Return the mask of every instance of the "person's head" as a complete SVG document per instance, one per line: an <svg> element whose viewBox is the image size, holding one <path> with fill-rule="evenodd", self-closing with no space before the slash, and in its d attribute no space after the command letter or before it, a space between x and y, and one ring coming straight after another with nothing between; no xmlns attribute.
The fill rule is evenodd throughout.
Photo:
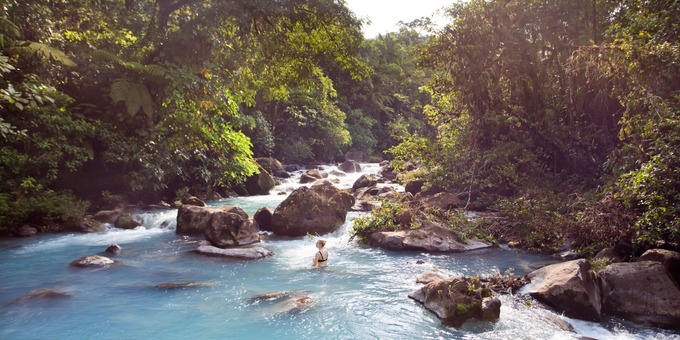
<svg viewBox="0 0 680 340"><path fill-rule="evenodd" d="M326 243L326 241L324 240L318 240L316 243L316 247L320 249L324 248Z"/></svg>

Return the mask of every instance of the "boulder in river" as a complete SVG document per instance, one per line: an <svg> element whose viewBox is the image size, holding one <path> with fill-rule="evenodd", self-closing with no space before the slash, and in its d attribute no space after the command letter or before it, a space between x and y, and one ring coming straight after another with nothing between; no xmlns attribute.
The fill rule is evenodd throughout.
<svg viewBox="0 0 680 340"><path fill-rule="evenodd" d="M364 174L359 177L354 183L352 187L352 192L354 192L361 188L367 187L371 187L376 186L377 182L376 178L372 175L366 175Z"/></svg>
<svg viewBox="0 0 680 340"><path fill-rule="evenodd" d="M342 163L338 165L338 169L346 173L352 173L361 172L361 168L360 164L356 161L352 160L348 160L348 161Z"/></svg>
<svg viewBox="0 0 680 340"><path fill-rule="evenodd" d="M667 328L680 329L680 290L663 264L655 261L642 261L629 263L612 263L599 273L601 280L603 307L603 311L635 322Z"/></svg>
<svg viewBox="0 0 680 340"><path fill-rule="evenodd" d="M105 252L111 254L116 255L120 253L122 249L119 245L114 243L114 244L109 245L105 250Z"/></svg>
<svg viewBox="0 0 680 340"><path fill-rule="evenodd" d="M220 247L225 247L238 246L253 243L259 241L257 225L241 208L226 206L218 208L211 208L186 205L182 205L178 210L176 232L179 235L203 235L212 245Z"/></svg>
<svg viewBox="0 0 680 340"><path fill-rule="evenodd" d="M285 236L304 236L308 234L322 235L335 231L345 222L346 214L354 203L354 198L348 192L340 190L328 182L320 182L310 187L301 187L292 192L275 210L272 219L272 230L275 234Z"/></svg>
<svg viewBox="0 0 680 340"><path fill-rule="evenodd" d="M114 224L121 212L120 210L102 210L95 213L92 217L93 219L98 221L104 223Z"/></svg>
<svg viewBox="0 0 680 340"><path fill-rule="evenodd" d="M272 217L274 212L271 208L265 207L261 207L263 208L258 209L254 215L254 219L258 226L260 231L272 231Z"/></svg>
<svg viewBox="0 0 680 340"><path fill-rule="evenodd" d="M84 256L71 262L70 266L78 267L101 268L107 268L111 266L114 262L113 260L107 257L96 255L87 255L89 256Z"/></svg>
<svg viewBox="0 0 680 340"><path fill-rule="evenodd" d="M80 226L78 230L81 232L88 233L102 232L105 231L105 227L104 227L103 223L93 218L87 217L86 217L80 222Z"/></svg>
<svg viewBox="0 0 680 340"><path fill-rule="evenodd" d="M143 225L144 221L142 217L134 214L120 214L116 220L114 226L120 229L133 229Z"/></svg>
<svg viewBox="0 0 680 340"><path fill-rule="evenodd" d="M287 171L284 167L281 162L274 158L270 157L261 157L255 159L256 163L270 174L276 174L282 172L286 172Z"/></svg>
<svg viewBox="0 0 680 340"><path fill-rule="evenodd" d="M239 207L221 207L223 208L213 210L212 215L205 228L204 235L206 240L216 247L234 247L259 242L258 229L257 224L248 215L244 210Z"/></svg>
<svg viewBox="0 0 680 340"><path fill-rule="evenodd" d="M580 259L551 265L539 269L528 274L527 278L531 280L531 284L525 287L524 291L533 297L569 317L579 319L594 321L600 321L602 305L601 296L595 273L589 270L590 266L586 260Z"/></svg>
<svg viewBox="0 0 680 340"><path fill-rule="evenodd" d="M271 189L276 185L276 181L272 175L266 170L262 166L258 165L259 173L251 175L246 181L245 185L247 190L250 195L268 195Z"/></svg>
<svg viewBox="0 0 680 340"><path fill-rule="evenodd" d="M199 254L218 257L222 257L238 259L259 259L274 255L271 251L259 246L253 247L225 248L227 249L220 248L207 244L200 244L195 252Z"/></svg>
<svg viewBox="0 0 680 340"><path fill-rule="evenodd" d="M326 178L328 177L328 173L327 172L316 169L310 169L301 175L300 179L300 183L302 184L313 183L320 179Z"/></svg>
<svg viewBox="0 0 680 340"><path fill-rule="evenodd" d="M494 296L493 292L478 279L462 277L456 277L447 279L434 281L411 293L407 296L423 304L425 308L436 314L442 321L443 324L456 327L461 327L468 319L475 319L487 321L496 321L500 316L500 312L501 302Z"/></svg>

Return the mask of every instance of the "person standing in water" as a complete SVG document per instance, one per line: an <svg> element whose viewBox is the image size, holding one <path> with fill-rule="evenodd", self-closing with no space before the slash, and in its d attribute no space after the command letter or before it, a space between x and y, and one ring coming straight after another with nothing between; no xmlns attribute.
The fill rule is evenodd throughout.
<svg viewBox="0 0 680 340"><path fill-rule="evenodd" d="M316 253L314 258L313 265L314 268L327 267L328 253L328 252L325 248L326 241L324 240L319 240L316 243L316 247L319 249Z"/></svg>

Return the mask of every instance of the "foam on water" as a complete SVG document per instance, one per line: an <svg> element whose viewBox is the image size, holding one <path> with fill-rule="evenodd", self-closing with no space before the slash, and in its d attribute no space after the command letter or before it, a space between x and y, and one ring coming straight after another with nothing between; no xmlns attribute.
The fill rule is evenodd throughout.
<svg viewBox="0 0 680 340"><path fill-rule="evenodd" d="M410 292L421 286L414 281L416 276L427 270L459 275L502 273L511 267L520 275L556 260L545 256L521 253L509 248L494 248L456 254L430 254L418 252L394 252L363 246L349 239L353 219L365 213L349 212L346 223L336 232L318 237L289 238L266 235L261 245L274 252L274 257L253 261L227 260L193 254L196 243L180 241L174 233L177 210L143 213L144 226L133 230L110 229L102 233L39 236L35 238L0 240L0 339L121 339L184 339L188 338L303 339L333 338L338 339L430 339L453 338L486 339L576 339L585 336L601 339L653 338L670 340L678 334L651 328L643 328L613 319L601 324L568 319L508 295L502 296L501 318L497 323L468 322L460 329L444 327L434 315L407 297ZM288 193L298 185L300 171L293 178L287 179L266 196L232 198L209 203L213 206L238 205L251 214L263 206L275 207L286 197L278 192ZM69 262L84 255L99 254L112 242L124 248L120 255L111 257L118 262L109 269L94 270L71 268ZM313 304L307 309L293 309L291 299L254 302L249 297L271 291L293 291L295 296L310 296ZM39 287L69 293L71 298L46 300L14 300ZM327 239L330 267L326 269L311 269L317 238ZM330 175L330 179L339 181L338 187L349 188L360 175L379 171L377 164L362 164L363 172L344 176ZM181 289L155 289L160 282L201 282L206 286ZM555 318L567 321L577 333L563 330ZM325 170L332 174L336 166L326 166Z"/></svg>

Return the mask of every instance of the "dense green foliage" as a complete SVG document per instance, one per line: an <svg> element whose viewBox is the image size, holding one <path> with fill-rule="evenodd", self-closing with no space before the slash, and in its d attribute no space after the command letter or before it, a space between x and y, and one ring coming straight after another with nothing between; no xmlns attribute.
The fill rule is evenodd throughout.
<svg viewBox="0 0 680 340"><path fill-rule="evenodd" d="M84 212L81 204L75 203L70 195L55 192L65 189L95 201L113 194L124 194L131 200L171 200L179 188L206 196L243 180L257 170L252 156L276 154L287 161L336 158L352 141L345 122L346 114L336 106L337 92L326 70L340 70L356 80L369 74L370 69L356 54L363 40L359 30L361 22L341 3L327 0L245 1L172 0L88 1L3 1L0 8L0 106L0 137L3 141L0 157L2 230L16 229L23 223L47 224L43 219L58 220ZM74 211L57 213L69 205ZM25 208L30 200L36 211Z"/></svg>
<svg viewBox="0 0 680 340"><path fill-rule="evenodd" d="M420 63L434 72L434 79L427 87L435 102L424 110L435 133L413 135L391 150L400 165L404 161L417 161L427 169L419 172L430 183L467 196L469 208L493 207L501 210L515 229L513 233L527 248L554 249L570 238L588 254L607 246L615 246L626 254L634 254L662 241L675 248L680 240L678 146L679 52L677 19L680 6L674 1L552 1L513 0L509 1L472 1L451 6L448 11L452 22L434 36L420 55ZM596 214L606 214L608 219L597 218Z"/></svg>

